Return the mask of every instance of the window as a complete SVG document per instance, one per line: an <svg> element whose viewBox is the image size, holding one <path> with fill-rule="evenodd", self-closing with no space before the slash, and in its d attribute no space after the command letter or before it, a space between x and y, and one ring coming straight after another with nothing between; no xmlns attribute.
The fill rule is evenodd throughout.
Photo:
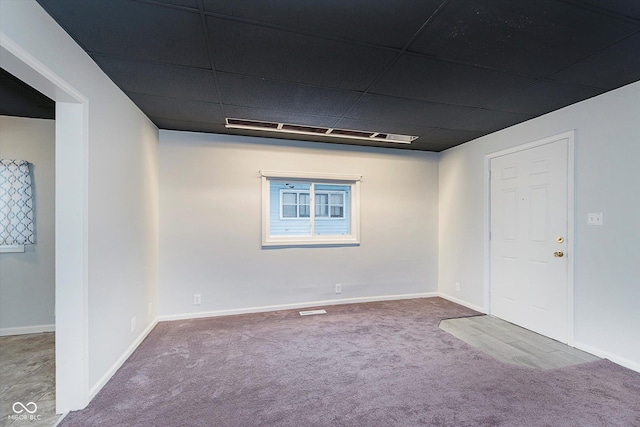
<svg viewBox="0 0 640 427"><path fill-rule="evenodd" d="M280 219L305 218L310 218L310 197L309 190L305 191L286 189L280 189ZM287 187L292 184L282 183Z"/></svg>
<svg viewBox="0 0 640 427"><path fill-rule="evenodd" d="M263 227L262 246L318 245L350 245L359 244L359 191L360 175L315 174L292 172L262 171L263 201Z"/></svg>

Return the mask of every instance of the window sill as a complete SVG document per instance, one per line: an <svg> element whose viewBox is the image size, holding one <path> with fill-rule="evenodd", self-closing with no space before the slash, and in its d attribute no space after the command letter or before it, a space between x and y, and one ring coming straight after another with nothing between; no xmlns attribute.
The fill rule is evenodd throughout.
<svg viewBox="0 0 640 427"><path fill-rule="evenodd" d="M359 246L360 244L359 240L352 236L339 237L311 238L307 237L293 238L289 236L280 238L274 237L268 238L262 242L262 247L301 247L299 246L309 247L332 246L330 247L345 246Z"/></svg>
<svg viewBox="0 0 640 427"><path fill-rule="evenodd" d="M25 246L23 245L0 245L0 253L24 253L25 251Z"/></svg>

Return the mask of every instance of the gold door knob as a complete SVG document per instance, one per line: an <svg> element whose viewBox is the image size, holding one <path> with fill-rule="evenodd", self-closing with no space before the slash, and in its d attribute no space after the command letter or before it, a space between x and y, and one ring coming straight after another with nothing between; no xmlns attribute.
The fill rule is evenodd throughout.
<svg viewBox="0 0 640 427"><path fill-rule="evenodd" d="M563 251L555 251L554 253L554 257L563 257L564 255Z"/></svg>

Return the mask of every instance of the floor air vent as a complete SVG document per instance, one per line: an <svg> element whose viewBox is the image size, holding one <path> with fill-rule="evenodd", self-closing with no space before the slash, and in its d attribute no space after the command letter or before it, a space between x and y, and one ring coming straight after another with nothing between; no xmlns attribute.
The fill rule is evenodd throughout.
<svg viewBox="0 0 640 427"><path fill-rule="evenodd" d="M322 314L327 314L326 310L322 309L318 310L314 310L302 311L299 312L301 316L317 315Z"/></svg>

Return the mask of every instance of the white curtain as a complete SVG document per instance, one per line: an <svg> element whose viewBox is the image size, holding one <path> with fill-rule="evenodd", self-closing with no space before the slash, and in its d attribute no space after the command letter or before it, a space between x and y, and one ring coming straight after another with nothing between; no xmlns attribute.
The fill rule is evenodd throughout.
<svg viewBox="0 0 640 427"><path fill-rule="evenodd" d="M31 179L28 162L23 160L9 160L1 159L0 164L0 245L18 245L31 244L35 243L34 228L34 216Z"/></svg>

